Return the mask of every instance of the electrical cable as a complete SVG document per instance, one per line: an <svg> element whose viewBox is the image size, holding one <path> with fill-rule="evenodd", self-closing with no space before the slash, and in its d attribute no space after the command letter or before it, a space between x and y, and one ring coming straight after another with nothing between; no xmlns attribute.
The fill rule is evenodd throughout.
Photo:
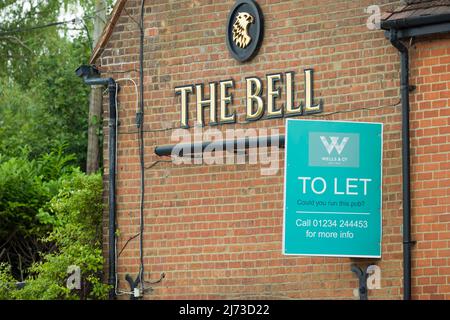
<svg viewBox="0 0 450 320"><path fill-rule="evenodd" d="M147 170L151 169L152 168L158 164L161 163L170 163L173 161L169 160L156 160L158 161L154 161L152 164L145 168Z"/></svg>
<svg viewBox="0 0 450 320"><path fill-rule="evenodd" d="M122 291L118 291L118 277L116 276L114 288L115 295L117 296L124 295L129 295L134 293L132 292ZM115 250L116 262L117 260L117 238L116 236L115 245ZM115 271L117 275L117 268ZM116 265L117 267L117 264Z"/></svg>
<svg viewBox="0 0 450 320"><path fill-rule="evenodd" d="M137 234L129 239L125 244L117 256L117 236L114 244L115 248L115 256L116 262L115 264L116 268L115 272L116 276L115 286L114 290L116 295L124 295L133 294L132 292L118 291L118 273L117 271L118 259L121 254L130 241L137 237L140 234ZM138 93L138 88L136 83L133 79L129 78L121 78L116 80L115 79L116 83L123 81L129 81L133 83L135 89L136 95L136 110L138 110L138 103L139 105L138 97L139 91ZM119 86L116 84L115 104L116 102L116 128L120 127L119 126L119 113L118 94ZM116 175L117 173L117 168L118 158L117 154L118 150L118 139L116 139Z"/></svg>
<svg viewBox="0 0 450 320"><path fill-rule="evenodd" d="M144 149L143 119L144 115L144 109L143 66L144 29L144 12L145 0L141 0L140 25L140 47L139 58L140 102L140 109L137 115L137 123L139 134L138 141L139 139L140 167L141 172L140 197L140 234L139 238L140 252L140 262L139 279L141 287L142 293L145 294L144 271L143 244L144 226L144 206L145 184L144 178L145 178Z"/></svg>
<svg viewBox="0 0 450 320"><path fill-rule="evenodd" d="M118 254L119 258L120 256L129 243L131 241L136 238L136 237L140 235L140 233L138 233L128 239L119 252Z"/></svg>
<svg viewBox="0 0 450 320"><path fill-rule="evenodd" d="M116 83L123 81L130 81L134 86L136 94L136 113L139 114L140 110L138 85L137 85L136 81L131 78L121 78L116 80L115 79ZM117 240L115 241L114 248L115 248L116 266L117 266L118 259L122 253L129 243L131 241L143 233L140 232L129 238L121 249L118 255L117 252ZM116 109L116 127L119 128L119 109L118 96L119 86L116 86L116 93L115 97ZM116 276L116 281L114 290L116 295L125 295L134 294L133 292L123 291L118 291L118 278L117 269L115 270ZM141 273L143 273L143 269L141 266L140 273L140 277L141 281L142 291L144 293L146 289L144 287L144 282L149 283L159 283L163 279L165 275L161 275L160 279L155 282L149 282L143 280L143 275L141 278ZM138 71L134 69L119 71L107 71L113 73L122 73ZM118 160L117 153L118 149L117 145L119 140L116 140L116 169L117 167ZM143 215L141 210L140 218L141 216L140 225L141 231L143 226ZM143 262L142 255L142 245L140 245L141 249L141 263ZM169 162L167 161L158 161L151 166L153 166L160 162ZM143 198L143 190L141 193L141 203ZM138 122L139 125L142 129L142 123ZM139 147L143 146L143 142ZM134 133L140 133L138 131ZM143 108L140 109L143 110Z"/></svg>
<svg viewBox="0 0 450 320"><path fill-rule="evenodd" d="M399 100L399 101L392 105L384 106L373 107L363 108L351 109L333 112L326 113L320 114L313 114L310 116L315 117L325 117L337 114L342 114L360 111L362 111L377 110L391 107L395 107L400 106L401 102L401 100Z"/></svg>
<svg viewBox="0 0 450 320"><path fill-rule="evenodd" d="M46 24L29 27L22 28L18 28L13 30L4 30L0 29L0 36L8 35L9 34L25 32L30 31L52 27L65 24L74 23L77 21L83 21L87 19L93 19L97 17L99 12L103 11L107 8L101 10L93 11L92 15L86 15L82 17L78 18L75 18L67 20L53 22Z"/></svg>
<svg viewBox="0 0 450 320"><path fill-rule="evenodd" d="M354 109L350 109L338 111L326 113L311 114L307 116L318 118L330 116L332 115L350 113L360 111L364 111L377 110L386 108L395 107L400 105L400 99L399 101L392 105L372 107L360 108ZM159 129L141 130L145 133L150 133L170 131L178 129L180 129L180 127L171 127L169 128ZM136 131L124 131L122 132L118 132L118 134L123 135L139 133ZM242 121L241 122L237 122L234 124L248 124L252 122ZM264 119L265 118L259 120L278 120L276 119L270 118Z"/></svg>
<svg viewBox="0 0 450 320"><path fill-rule="evenodd" d="M83 27L84 28L80 30L84 30L86 33L86 37L87 35L89 46L92 53L93 50L93 42L91 38L87 24L86 25L84 18L82 21Z"/></svg>
<svg viewBox="0 0 450 320"><path fill-rule="evenodd" d="M67 24L70 23L74 23L80 18L74 18L74 19L63 21L54 22L43 25L40 25L27 28L22 28L11 30L1 32L0 35L1 36L17 33L25 32L30 31L47 28L50 27Z"/></svg>
<svg viewBox="0 0 450 320"><path fill-rule="evenodd" d="M104 71L106 73L116 74L127 73L134 72L138 73L140 71L136 69L129 69L127 70L108 70ZM98 68L102 73L103 71L101 69L102 68Z"/></svg>
<svg viewBox="0 0 450 320"><path fill-rule="evenodd" d="M138 21L137 22L134 18L128 11L124 5L123 9L124 11L131 20L132 20L140 29L141 25Z"/></svg>
<svg viewBox="0 0 450 320"><path fill-rule="evenodd" d="M139 108L139 94L138 87L136 81L131 78L127 77L125 78L121 78L114 81L118 82L123 81L128 81L132 82L135 88L136 96L136 112L138 112Z"/></svg>
<svg viewBox="0 0 450 320"><path fill-rule="evenodd" d="M68 24L72 23L74 24L78 21L82 21L85 19L91 19L95 17L86 17L84 18L75 18L70 20L54 22L43 25L40 25L27 28L22 28L11 30L4 31L0 33L0 37L3 36L11 34L26 32L36 30L52 27L60 25Z"/></svg>

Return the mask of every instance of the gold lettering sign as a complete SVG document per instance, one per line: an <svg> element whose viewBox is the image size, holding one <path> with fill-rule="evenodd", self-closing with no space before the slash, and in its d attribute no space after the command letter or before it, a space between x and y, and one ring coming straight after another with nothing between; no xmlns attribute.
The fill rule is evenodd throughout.
<svg viewBox="0 0 450 320"><path fill-rule="evenodd" d="M304 73L305 88L304 93L304 101L295 104L295 72L271 74L266 76L266 85L264 86L263 81L257 77L249 77L245 79L245 84L246 94L245 101L246 121L256 121L262 118L280 118L284 117L305 115L322 112L323 108L323 100L315 101L313 85L313 69L306 69ZM233 91L236 83L232 80L219 81L219 85L215 82L209 83L209 97L205 97L205 89L203 84L193 85L188 85L175 88L175 94L181 96L181 128L189 128L189 95L195 95L195 100L196 119L193 121L196 126L205 126L204 109L209 109L209 125L214 125L230 123L235 123L237 119L237 111L232 109L233 99ZM221 109L217 112L217 106Z"/></svg>
<svg viewBox="0 0 450 320"><path fill-rule="evenodd" d="M263 100L261 96L262 92L262 84L260 79L255 77L246 79L247 87L247 115L246 120L251 121L258 120L263 115L264 111L264 104ZM254 105L256 105L256 112L254 109Z"/></svg>
<svg viewBox="0 0 450 320"><path fill-rule="evenodd" d="M232 94L228 94L227 89L229 88L233 88L234 86L234 81L232 80L228 80L224 81L221 81L220 84L220 123L234 123L236 120L236 115L235 111L232 115L228 115L228 108L227 110L228 105L232 103Z"/></svg>

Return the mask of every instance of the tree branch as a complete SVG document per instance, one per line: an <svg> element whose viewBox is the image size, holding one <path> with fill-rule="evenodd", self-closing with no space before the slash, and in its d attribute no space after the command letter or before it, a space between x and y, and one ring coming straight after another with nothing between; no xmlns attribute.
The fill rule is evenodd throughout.
<svg viewBox="0 0 450 320"><path fill-rule="evenodd" d="M21 40L15 36L3 35L5 36L0 36L0 39L10 39L14 42L20 45L28 50L32 53L33 53L33 50L28 46Z"/></svg>

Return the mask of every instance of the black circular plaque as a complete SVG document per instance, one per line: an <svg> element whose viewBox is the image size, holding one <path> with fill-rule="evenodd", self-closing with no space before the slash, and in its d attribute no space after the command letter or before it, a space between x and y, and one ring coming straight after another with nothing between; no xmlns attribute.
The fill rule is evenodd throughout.
<svg viewBox="0 0 450 320"><path fill-rule="evenodd" d="M226 38L227 46L233 58L241 62L247 61L253 58L257 53L262 43L264 30L264 20L262 12L258 4L252 0L237 0L229 14L227 23Z"/></svg>

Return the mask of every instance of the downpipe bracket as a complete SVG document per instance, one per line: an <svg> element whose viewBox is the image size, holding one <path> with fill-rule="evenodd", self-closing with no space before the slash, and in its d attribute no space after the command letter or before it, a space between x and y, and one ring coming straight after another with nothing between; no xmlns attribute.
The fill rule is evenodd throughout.
<svg viewBox="0 0 450 320"><path fill-rule="evenodd" d="M130 292L131 290L132 294L130 294L130 300L136 300L140 299L136 296L136 292L140 292L137 290L139 290L138 286L141 281L140 282L140 278L139 274L135 280L128 274L126 274L125 279L128 283L130 287Z"/></svg>
<svg viewBox="0 0 450 320"><path fill-rule="evenodd" d="M368 300L368 290L367 283L368 275L366 271L355 264L354 263L351 267L351 271L356 274L357 277L359 281L359 286L358 291L360 300Z"/></svg>

